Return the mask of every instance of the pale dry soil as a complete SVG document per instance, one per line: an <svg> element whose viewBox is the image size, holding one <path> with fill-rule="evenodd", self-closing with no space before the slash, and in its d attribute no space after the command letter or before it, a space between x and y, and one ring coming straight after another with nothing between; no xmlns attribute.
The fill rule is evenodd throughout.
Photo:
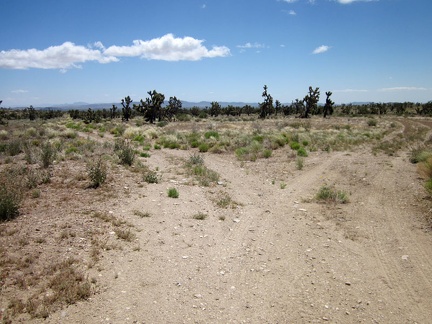
<svg viewBox="0 0 432 324"><path fill-rule="evenodd" d="M51 206L38 206L13 222L17 223L31 219L38 224L70 215L78 223L83 210L104 212L127 221L136 236L132 242L120 242L120 247L104 251L96 266L88 270L89 277L95 278L95 293L89 299L53 312L47 319L25 319L35 323L373 323L430 323L432 318L432 236L424 221L426 193L415 166L409 162L407 152L399 152L398 156L374 155L369 148L346 152L315 152L306 157L303 170L297 170L293 159L288 158L290 147L276 150L271 158L242 163L232 154L204 154L205 165L220 174L220 184L209 187L191 186L191 179L183 170L184 161L189 158L191 151L155 150L145 163L162 174L162 181L157 184L138 183L133 174L117 174L106 186L110 187L100 201L83 206L74 202L74 198L54 200ZM349 204L321 204L312 199L323 184L333 185L349 194ZM90 248L83 233L82 246L74 245L63 254L77 256ZM227 208L219 207L216 202L222 193L227 193L235 203ZM102 235L111 242L118 241L109 226L98 225ZM177 188L180 194L178 199L169 198L166 190L171 187ZM68 194L78 196L87 195L88 189L77 189ZM206 214L207 219L197 220L192 217L199 212ZM138 217L135 211L148 212L150 217Z"/></svg>

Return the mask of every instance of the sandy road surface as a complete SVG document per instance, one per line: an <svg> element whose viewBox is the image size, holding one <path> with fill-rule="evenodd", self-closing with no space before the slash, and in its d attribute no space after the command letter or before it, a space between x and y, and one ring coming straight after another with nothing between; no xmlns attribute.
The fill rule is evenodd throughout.
<svg viewBox="0 0 432 324"><path fill-rule="evenodd" d="M285 157L287 153L280 149L271 159L242 164L230 155L205 155L205 165L220 174L222 183L216 187L191 186L178 168L191 152L164 149L152 155L147 163L159 167L163 175L163 183L137 187L126 177L123 186L131 188L130 198L105 205L105 209L125 218L137 228L135 245L141 248L106 251L97 274L100 291L89 300L69 307L50 316L46 322L107 323L331 323L428 323L432 317L432 237L422 229L422 209L419 202L424 192L415 169L404 153L397 157L375 156L368 152L335 153L314 153L307 159L303 170L297 170ZM316 203L311 199L323 184L332 184L350 193L350 203L342 205L325 205ZM225 192L239 205L234 208L220 208L213 202L220 192ZM167 198L167 187L176 187L181 194L178 199ZM151 211L151 218L139 218L133 215L134 209ZM192 216L199 212L207 213L208 219L195 221Z"/></svg>

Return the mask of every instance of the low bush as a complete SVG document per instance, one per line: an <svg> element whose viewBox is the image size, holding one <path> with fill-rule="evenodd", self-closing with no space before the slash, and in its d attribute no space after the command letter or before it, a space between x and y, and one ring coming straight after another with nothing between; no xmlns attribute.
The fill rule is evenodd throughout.
<svg viewBox="0 0 432 324"><path fill-rule="evenodd" d="M15 169L8 169L1 173L0 174L0 221L5 221L10 220L14 218L19 215L19 210L23 196L23 187L21 184L22 175L20 174L19 170Z"/></svg>
<svg viewBox="0 0 432 324"><path fill-rule="evenodd" d="M169 188L168 191L168 197L173 198L177 198L179 197L179 193L177 189L175 188Z"/></svg>
<svg viewBox="0 0 432 324"><path fill-rule="evenodd" d="M349 201L348 196L344 191L336 190L334 187L325 185L320 188L320 189L316 195L316 200L320 201L321 202L328 202L339 203L343 204L348 202Z"/></svg>
<svg viewBox="0 0 432 324"><path fill-rule="evenodd" d="M100 156L98 159L94 161L88 162L87 167L87 172L89 177L91 181L91 187L96 188L100 187L106 180L107 176L107 167L105 162Z"/></svg>
<svg viewBox="0 0 432 324"><path fill-rule="evenodd" d="M294 141L295 142L291 142L290 145L291 149L296 150L300 149L301 146L300 145L298 142Z"/></svg>
<svg viewBox="0 0 432 324"><path fill-rule="evenodd" d="M200 152L204 153L208 151L210 147L209 144L205 143L201 143L198 147L198 148Z"/></svg>
<svg viewBox="0 0 432 324"><path fill-rule="evenodd" d="M53 162L55 158L56 154L56 151L54 147L51 143L47 141L48 142L43 143L41 147L41 159L42 165L44 168L48 168Z"/></svg>
<svg viewBox="0 0 432 324"><path fill-rule="evenodd" d="M120 160L121 165L122 164L131 166L133 164L135 157L135 151L127 141L123 140L117 140L115 143L114 149Z"/></svg>
<svg viewBox="0 0 432 324"><path fill-rule="evenodd" d="M157 173L157 172L148 170L144 175L144 181L150 184L160 183L159 182L160 178Z"/></svg>
<svg viewBox="0 0 432 324"><path fill-rule="evenodd" d="M307 157L308 155L307 150L306 152L305 148L301 147L297 150L297 155L301 157Z"/></svg>
<svg viewBox="0 0 432 324"><path fill-rule="evenodd" d="M205 133L204 136L207 140L208 139L212 138L219 139L219 137L220 137L218 132L216 131L209 131Z"/></svg>

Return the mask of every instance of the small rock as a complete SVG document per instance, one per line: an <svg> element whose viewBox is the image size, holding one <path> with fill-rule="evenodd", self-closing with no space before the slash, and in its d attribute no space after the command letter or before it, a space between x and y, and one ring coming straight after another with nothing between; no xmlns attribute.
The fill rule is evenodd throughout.
<svg viewBox="0 0 432 324"><path fill-rule="evenodd" d="M232 220L234 221L233 222L237 223L240 222L240 219L236 218Z"/></svg>
<svg viewBox="0 0 432 324"><path fill-rule="evenodd" d="M407 255L403 255L402 258L402 260L408 260L409 256Z"/></svg>
<svg viewBox="0 0 432 324"><path fill-rule="evenodd" d="M348 281L344 283L346 284L344 285L351 286L351 282Z"/></svg>
<svg viewBox="0 0 432 324"><path fill-rule="evenodd" d="M202 295L200 294L195 294L194 297L198 299L201 299L202 297Z"/></svg>

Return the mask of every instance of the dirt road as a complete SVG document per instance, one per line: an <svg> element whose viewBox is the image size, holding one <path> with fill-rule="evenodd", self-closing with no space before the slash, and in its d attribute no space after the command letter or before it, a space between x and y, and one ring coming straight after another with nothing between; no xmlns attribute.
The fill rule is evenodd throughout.
<svg viewBox="0 0 432 324"><path fill-rule="evenodd" d="M67 148L87 147L78 155L66 154L49 168L49 180L34 189L24 203L17 218L0 224L0 316L3 321L41 323L389 323L430 323L432 318L432 235L424 215L431 212L429 198L415 165L410 163L408 152L422 143L430 146L432 124L429 119L386 117L369 127L367 118L315 119L304 122L295 120L237 121L216 125L216 121L171 124L162 129L118 125L131 128L128 136L135 136L133 131L144 131L147 139L165 136L175 138L176 131L203 132L222 126L232 141L246 126L251 134L268 131L274 138L280 135L276 131L287 127L287 134L307 136L315 132L315 143L337 143L338 135L346 141L338 146L341 151L308 146L309 156L301 161L288 145L271 150L271 158L259 158L255 162L239 161L233 152L201 154L205 167L219 175L219 179L208 186L199 185L196 176L188 172L187 163L196 149L156 149L153 141L149 157L142 157L131 167L120 165L113 154L113 137L109 132L61 133L61 120L56 127L63 138L71 138ZM99 189L91 189L86 175L86 160L102 155L108 159L108 179ZM314 197L325 184L345 193L350 200L343 204L318 202ZM147 183L143 177L148 170L156 170L161 179L158 183ZM28 165L23 153L13 158L27 170L31 167L38 171L37 165ZM177 188L179 198L169 198L167 193L168 188ZM11 157L4 157L2 167L7 166Z"/></svg>
<svg viewBox="0 0 432 324"><path fill-rule="evenodd" d="M374 155L367 151L344 153L317 152L308 157L302 170L297 170L293 162L286 158L289 148L276 151L272 159L241 163L231 155L205 155L205 165L220 174L220 184L215 187L191 186L180 166L191 152L176 150L161 150L146 161L153 167L158 166L163 175L163 183L139 186L127 177L120 185L129 188L129 196L105 205L105 210L125 219L137 229L135 242L129 244L140 248L107 251L100 263L99 271L95 272L101 290L89 300L69 307L50 316L45 322L96 323L339 323L428 323L432 317L432 236L423 229L421 200L425 194L415 169L404 154L394 157ZM319 204L312 199L323 184L333 185L349 193L350 203L341 205ZM224 192L236 203L234 208L219 208L214 199ZM167 187L176 187L181 195L178 199L167 198ZM149 211L152 217L139 218L134 215L134 210ZM209 216L203 220L192 219L198 211Z"/></svg>

